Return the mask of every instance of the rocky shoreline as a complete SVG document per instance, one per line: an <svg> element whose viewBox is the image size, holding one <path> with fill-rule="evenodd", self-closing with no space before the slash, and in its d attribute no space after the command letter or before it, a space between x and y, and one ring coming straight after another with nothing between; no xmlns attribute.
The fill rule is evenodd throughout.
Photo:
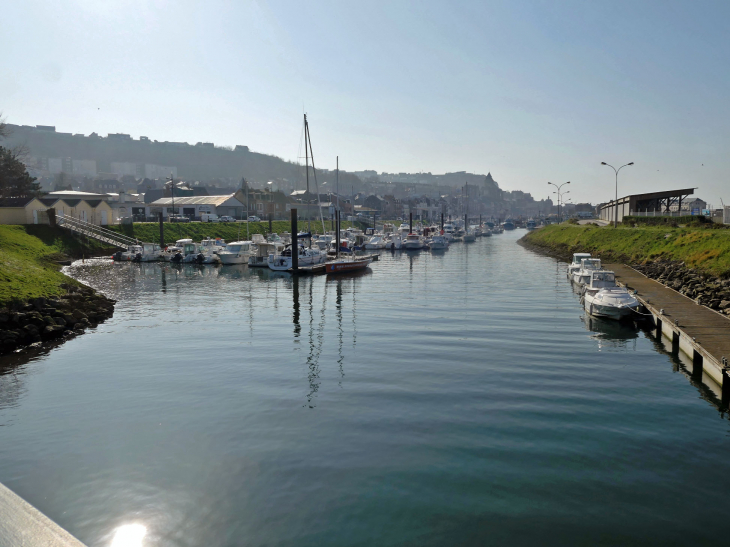
<svg viewBox="0 0 730 547"><path fill-rule="evenodd" d="M0 355L5 355L26 347L64 338L70 338L82 333L88 328L96 326L113 315L115 300L110 299L88 287L63 283L61 287L67 292L64 296L45 298L36 298L26 302L15 303L9 307L0 309Z"/></svg>
<svg viewBox="0 0 730 547"><path fill-rule="evenodd" d="M730 316L730 279L723 279L707 275L691 268L686 267L683 262L667 261L656 261L643 264L631 264L631 267L651 278L669 287L692 299L697 303L724 314Z"/></svg>

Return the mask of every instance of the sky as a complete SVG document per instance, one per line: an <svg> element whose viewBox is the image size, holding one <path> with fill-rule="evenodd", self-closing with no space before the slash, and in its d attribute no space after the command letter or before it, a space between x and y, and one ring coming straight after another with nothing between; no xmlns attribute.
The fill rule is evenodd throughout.
<svg viewBox="0 0 730 547"><path fill-rule="evenodd" d="M342 169L396 172L490 172L503 189L528 191L537 199L552 197L550 183L571 182L566 200L597 203L614 197L615 174L602 160L617 167L634 161L619 173L618 195L699 186L695 194L717 207L730 202L730 70L730 2L672 1L398 1L269 1L25 0L4 4L0 46L0 109L9 124L56 126L58 131L89 134L126 133L162 141L213 142L217 145L247 145L252 150L296 161L301 152L302 114L308 115L317 167L334 168L337 155Z"/></svg>

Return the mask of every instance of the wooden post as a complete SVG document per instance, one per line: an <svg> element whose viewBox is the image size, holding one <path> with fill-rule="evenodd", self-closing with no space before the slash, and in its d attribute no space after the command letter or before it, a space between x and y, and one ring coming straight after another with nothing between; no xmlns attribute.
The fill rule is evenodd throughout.
<svg viewBox="0 0 730 547"><path fill-rule="evenodd" d="M696 350L693 350L693 363L692 376L696 378L698 377L701 378L702 374L704 357ZM724 395L726 381L725 383L726 375L723 378L723 393ZM730 388L730 382L726 382L729 384Z"/></svg>
<svg viewBox="0 0 730 547"><path fill-rule="evenodd" d="M672 354L674 355L678 354L679 350L680 337L679 332L675 331L673 331L672 340Z"/></svg>
<svg viewBox="0 0 730 547"><path fill-rule="evenodd" d="M662 320L657 318L656 321L656 338L661 341L662 331Z"/></svg>
<svg viewBox="0 0 730 547"><path fill-rule="evenodd" d="M414 233L413 228L413 216L412 211L409 211L409 225L410 233Z"/></svg>
<svg viewBox="0 0 730 547"><path fill-rule="evenodd" d="M298 235L297 220L297 209L293 208L291 210L291 222L292 244L292 271L293 275L298 275L298 240L297 233Z"/></svg>
<svg viewBox="0 0 730 547"><path fill-rule="evenodd" d="M159 214L159 220L160 242L160 247L163 248L165 247L164 236L164 230L163 215L161 211Z"/></svg>
<svg viewBox="0 0 730 547"><path fill-rule="evenodd" d="M727 407L730 402L730 368L728 365L724 365L722 371L722 386L721 401L723 406Z"/></svg>
<svg viewBox="0 0 730 547"><path fill-rule="evenodd" d="M444 224L444 214L442 211L441 216L441 229L443 232Z"/></svg>
<svg viewBox="0 0 730 547"><path fill-rule="evenodd" d="M272 218L273 214L271 213L269 213L269 220L268 218L269 224L269 233L273 233L272 226Z"/></svg>

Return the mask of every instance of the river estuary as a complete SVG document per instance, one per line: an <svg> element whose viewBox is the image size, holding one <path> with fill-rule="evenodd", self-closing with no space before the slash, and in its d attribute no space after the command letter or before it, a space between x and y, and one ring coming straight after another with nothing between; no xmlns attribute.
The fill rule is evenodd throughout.
<svg viewBox="0 0 730 547"><path fill-rule="evenodd" d="M144 546L543 545L718 545L727 540L726 494L730 485L730 425L709 388L691 383L679 362L645 331L586 318L565 274L565 264L519 247L521 229L436 253L384 253L368 273L335 278L300 277L237 266L211 267L93 263L71 266L70 273L118 300L114 317L94 330L42 354L0 360L0 480L91 547L111 545L117 528L134 524L146 532Z"/></svg>

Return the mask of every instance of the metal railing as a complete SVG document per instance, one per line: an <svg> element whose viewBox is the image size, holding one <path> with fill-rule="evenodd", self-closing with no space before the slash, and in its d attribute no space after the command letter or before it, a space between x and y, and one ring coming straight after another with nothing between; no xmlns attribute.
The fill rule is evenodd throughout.
<svg viewBox="0 0 730 547"><path fill-rule="evenodd" d="M126 249L128 246L139 244L139 240L85 221L67 216L57 217L56 222L58 226L68 229L78 234L87 236L111 245Z"/></svg>

